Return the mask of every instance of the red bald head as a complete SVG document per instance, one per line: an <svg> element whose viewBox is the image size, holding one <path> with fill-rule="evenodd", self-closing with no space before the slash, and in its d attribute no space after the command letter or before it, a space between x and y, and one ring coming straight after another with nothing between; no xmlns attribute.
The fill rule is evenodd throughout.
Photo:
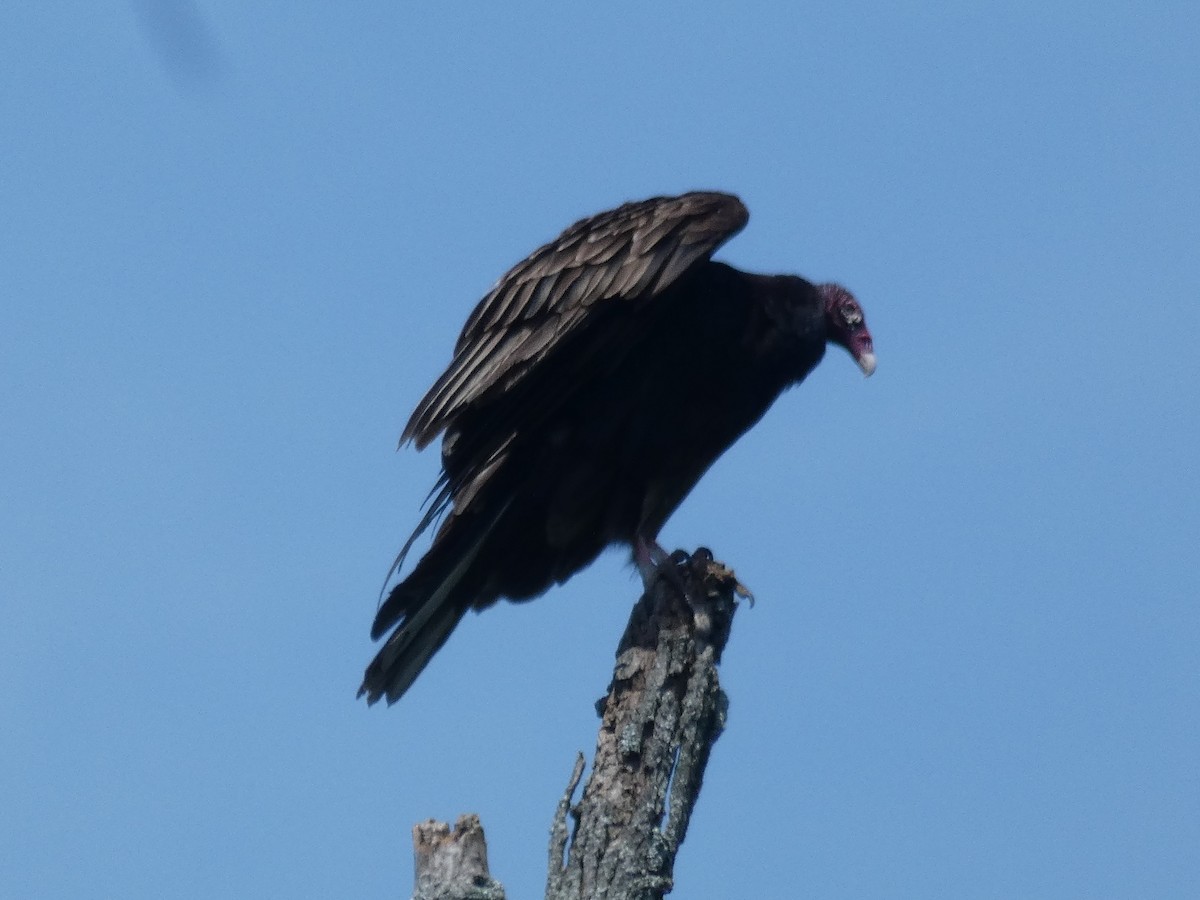
<svg viewBox="0 0 1200 900"><path fill-rule="evenodd" d="M864 313L858 302L850 292L838 284L829 283L816 286L824 301L827 332L827 339L846 348L854 358L866 376L870 376L876 368L876 361L871 334L866 325Z"/></svg>

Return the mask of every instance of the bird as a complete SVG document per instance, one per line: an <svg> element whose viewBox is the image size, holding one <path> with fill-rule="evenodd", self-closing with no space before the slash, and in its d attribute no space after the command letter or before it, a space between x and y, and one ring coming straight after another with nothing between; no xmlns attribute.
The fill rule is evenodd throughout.
<svg viewBox="0 0 1200 900"><path fill-rule="evenodd" d="M474 308L458 337L451 362L412 412L399 442L422 450L441 436L441 472L422 519L395 561L389 580L421 533L440 521L428 550L378 607L370 632L373 640L388 636L366 670L358 696L390 705L402 697L469 610L535 598L585 568L609 545L628 545L643 576L669 559L657 541L659 530L717 458L762 417L782 392L804 380L833 343L846 349L867 377L877 368L873 340L858 300L840 284L811 282L799 276L751 274L712 259L713 253L747 224L750 215L739 197L723 192L697 191L637 201L582 219L508 270Z"/></svg>

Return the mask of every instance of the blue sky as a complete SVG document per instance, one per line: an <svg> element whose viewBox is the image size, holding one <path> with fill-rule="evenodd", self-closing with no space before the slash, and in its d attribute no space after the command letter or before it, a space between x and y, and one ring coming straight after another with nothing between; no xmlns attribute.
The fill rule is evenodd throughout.
<svg viewBox="0 0 1200 900"><path fill-rule="evenodd" d="M831 4L260 4L139 0L106 5L8 3L0 12L0 604L0 895L18 897L407 896L413 823L476 810L487 828L493 870L514 897L541 896L548 825L577 750L592 751L598 697L638 582L618 552L538 601L469 617L402 704L387 710L355 703L378 586L436 474L436 455L393 451L408 411L445 364L466 312L507 267L577 218L629 199L702 187L739 192L752 222L720 255L743 268L842 281L861 298L876 340L880 369L869 382L838 352L718 463L663 531L665 545L710 545L756 593L758 605L740 613L722 672L732 711L676 870L680 897L1200 897L1200 493L1195 335L1200 333L1200 14L1194 4Z"/></svg>

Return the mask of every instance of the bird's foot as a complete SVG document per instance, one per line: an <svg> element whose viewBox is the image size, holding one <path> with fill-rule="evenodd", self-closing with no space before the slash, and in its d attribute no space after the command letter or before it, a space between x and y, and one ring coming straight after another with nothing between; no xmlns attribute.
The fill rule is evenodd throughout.
<svg viewBox="0 0 1200 900"><path fill-rule="evenodd" d="M674 588L692 610L696 636L705 640L713 631L713 601L724 591L731 590L736 597L753 605L754 595L737 580L732 570L715 560L711 551L703 546L690 555L681 549L668 554L655 540L639 537L635 544L635 560L648 593L661 578Z"/></svg>
<svg viewBox="0 0 1200 900"><path fill-rule="evenodd" d="M666 580L687 601L694 611L702 605L691 581L694 574L691 567L692 556L681 550L669 553L653 539L647 539L639 536L635 544L635 561L642 578L644 590L649 592L660 579ZM702 547L697 553L707 555L707 561L712 559L712 553Z"/></svg>

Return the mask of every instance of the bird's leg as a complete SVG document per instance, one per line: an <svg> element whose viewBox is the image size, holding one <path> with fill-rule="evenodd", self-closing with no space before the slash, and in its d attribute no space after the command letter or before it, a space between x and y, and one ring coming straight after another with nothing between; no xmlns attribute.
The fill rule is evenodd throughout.
<svg viewBox="0 0 1200 900"><path fill-rule="evenodd" d="M643 581L644 589L648 592L660 576L669 567L676 577L680 577L673 567L669 566L671 561L669 553L652 537L647 537L639 533L635 536L634 549L634 560Z"/></svg>

